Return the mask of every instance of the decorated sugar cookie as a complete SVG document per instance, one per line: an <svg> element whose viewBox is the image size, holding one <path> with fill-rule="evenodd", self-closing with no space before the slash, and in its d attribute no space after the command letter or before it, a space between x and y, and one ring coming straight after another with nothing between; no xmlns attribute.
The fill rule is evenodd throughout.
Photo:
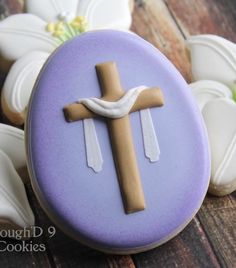
<svg viewBox="0 0 236 268"><path fill-rule="evenodd" d="M216 81L202 80L190 84L194 95L203 114L205 123L207 128L210 142L212 165L210 185L209 192L217 196L223 196L232 193L236 188L236 170L233 163L234 155L234 140L235 124L234 120L236 105L232 98L232 93L228 87Z"/></svg>
<svg viewBox="0 0 236 268"><path fill-rule="evenodd" d="M11 161L7 155L0 149L0 166L1 164L0 173L0 229L5 231L10 230L21 230L25 228L30 230L30 227L34 225L34 216L29 204L26 194L24 186ZM30 231L25 233L30 235ZM26 236L21 238L27 238Z"/></svg>
<svg viewBox="0 0 236 268"><path fill-rule="evenodd" d="M136 253L156 247L178 234L192 219L200 207L208 188L210 173L210 163L207 138L201 115L186 83L174 66L153 46L134 34L116 31L97 31L83 34L62 46L48 61L35 86L30 102L26 124L26 138L29 169L33 188L42 206L49 216L62 230L75 239L91 247L102 251L120 254Z"/></svg>
<svg viewBox="0 0 236 268"><path fill-rule="evenodd" d="M232 99L232 93L230 89L225 85L216 81L208 80L200 80L190 84L190 86L199 106L200 110L202 111L205 106L209 101L220 98L227 98Z"/></svg>
<svg viewBox="0 0 236 268"><path fill-rule="evenodd" d="M28 14L21 14L13 15L7 18L0 23L0 55L10 62L15 61L29 52L37 50L50 53L63 42L86 30L94 30L104 28L129 29L131 22L131 16L129 8L129 0L122 0L118 1L114 0L74 0L70 1L66 0L55 1L41 0L43 1L33 0L26 0L26 7Z"/></svg>
<svg viewBox="0 0 236 268"><path fill-rule="evenodd" d="M27 54L14 63L12 67L9 72L3 87L1 98L2 105L2 109L4 113L9 120L15 124L20 125L24 123L25 119L25 115L28 103L32 89L40 71L45 62L49 56L49 54L44 52L34 51Z"/></svg>
<svg viewBox="0 0 236 268"><path fill-rule="evenodd" d="M198 35L196 36L192 36L187 40L187 44L190 50L190 53L192 65L192 73L194 81L201 80L214 80L222 83L230 87L234 86L236 79L236 44L233 43L219 36L213 35Z"/></svg>
<svg viewBox="0 0 236 268"><path fill-rule="evenodd" d="M226 195L231 193L236 189L235 185L236 171L233 165L234 153L234 132L235 124L233 119L236 105L232 99L236 100L236 88L235 84L236 78L236 45L233 43L221 37L213 35L201 35L190 37L187 42L190 50L192 65L193 80L200 80L190 85L197 100L199 106L203 113L208 132L211 148L212 168L209 192L215 195L220 196ZM209 79L207 80L201 80L202 79Z"/></svg>
<svg viewBox="0 0 236 268"><path fill-rule="evenodd" d="M206 124L208 132L211 149L212 161L211 181L209 190L212 194L220 196L226 195L231 193L236 190L236 169L235 165L236 157L236 126L235 122L236 112L236 105L234 101L230 99L225 98L221 98L207 103L203 110L203 114Z"/></svg>
<svg viewBox="0 0 236 268"><path fill-rule="evenodd" d="M25 167L26 165L25 145L24 144L24 132L21 130L17 128L8 125L2 124L0 124L0 150L4 151L12 161L15 168L15 169L19 170Z"/></svg>

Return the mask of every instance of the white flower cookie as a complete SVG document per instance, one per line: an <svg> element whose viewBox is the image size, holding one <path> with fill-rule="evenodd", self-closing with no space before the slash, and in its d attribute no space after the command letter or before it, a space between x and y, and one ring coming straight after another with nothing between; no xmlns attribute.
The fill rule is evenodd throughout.
<svg viewBox="0 0 236 268"><path fill-rule="evenodd" d="M236 109L236 104L232 99L232 93L226 85L215 81L207 80L200 80L189 85L195 97L199 107L202 112L208 133L211 150L211 157L212 165L209 192L215 195L220 196L226 195L236 190L236 169L234 166L233 162L236 157L236 144L234 135L236 135L236 125L235 121Z"/></svg>
<svg viewBox="0 0 236 268"><path fill-rule="evenodd" d="M233 100L225 98L221 98L215 100L209 101L205 106L203 110L203 115L206 125L208 132L211 150L212 165L210 186L208 191L214 195L221 196L231 193L236 190L236 164L235 166L236 158L236 104Z"/></svg>
<svg viewBox="0 0 236 268"><path fill-rule="evenodd" d="M13 62L29 52L37 50L50 53L63 42L80 33L85 30L106 29L104 28L127 30L131 24L131 16L129 0L69 0L59 0L55 1L43 0L27 0L26 5L26 9L29 14L23 14L13 15L0 22L0 54L7 60ZM84 21L80 22L83 17L87 23L85 26Z"/></svg>
<svg viewBox="0 0 236 268"><path fill-rule="evenodd" d="M33 86L41 68L49 55L60 45L64 42L85 31L89 30L111 28L125 30L129 29L131 22L130 4L132 7L132 1L126 0L73 0L69 1L65 0L55 1L43 0L41 1L31 0L26 1L26 7L28 14L23 14L13 15L0 22L0 54L9 62L13 62L17 60L10 71L5 83L2 94L2 102L3 112L12 123L19 125L24 124L25 111Z"/></svg>
<svg viewBox="0 0 236 268"><path fill-rule="evenodd" d="M20 230L25 228L29 228L34 225L34 215L30 207L25 190L24 185L21 180L14 167L10 159L4 152L0 150L0 203L0 230L4 230L5 232L8 230ZM26 238L25 236L21 238Z"/></svg>
<svg viewBox="0 0 236 268"><path fill-rule="evenodd" d="M187 44L189 48L190 52L192 67L192 75L194 81L201 80L214 80L222 83L230 87L234 86L236 79L236 44L233 43L219 36L213 35L198 35L196 36L192 36L187 40Z"/></svg>

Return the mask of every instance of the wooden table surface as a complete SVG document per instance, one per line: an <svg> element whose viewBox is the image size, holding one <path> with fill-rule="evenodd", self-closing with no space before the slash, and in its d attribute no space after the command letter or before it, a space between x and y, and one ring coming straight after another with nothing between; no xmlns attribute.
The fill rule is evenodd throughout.
<svg viewBox="0 0 236 268"><path fill-rule="evenodd" d="M178 236L159 248L140 254L129 256L122 256L106 255L86 247L69 238L58 229L56 234L52 239L46 235L32 240L32 244L46 244L46 252L28 252L22 253L0 252L0 267L94 267L127 268L175 267L236 267L236 191L232 194L223 198L218 198L208 195L196 217L192 221ZM185 46L185 38L191 35L210 33L220 35L236 43L236 0L147 0L145 1L136 1L133 16L132 30L137 33L160 49L175 65L187 81L191 81L190 65ZM33 193L29 182L26 186L31 204L36 216L36 225L42 226L46 231L48 227L53 225L39 206ZM21 12L23 7L23 0L0 0L0 18L16 12ZM0 73L0 86L2 86L5 75ZM0 115L1 122L8 123L4 117ZM5 240L9 243L19 243L12 240Z"/></svg>

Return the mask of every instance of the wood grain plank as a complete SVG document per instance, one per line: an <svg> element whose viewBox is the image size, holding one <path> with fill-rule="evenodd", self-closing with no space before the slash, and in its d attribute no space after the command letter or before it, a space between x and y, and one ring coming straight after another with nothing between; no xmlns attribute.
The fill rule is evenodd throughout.
<svg viewBox="0 0 236 268"><path fill-rule="evenodd" d="M235 9L236 5L235 1L231 0L196 0L192 1L186 0L179 1L173 0L165 0L166 3L170 11L174 17L179 27L183 33L186 38L190 35L205 34L216 34L236 42L235 27L236 29L236 11Z"/></svg>
<svg viewBox="0 0 236 268"><path fill-rule="evenodd" d="M203 226L209 240L215 252L222 267L235 267L236 263L236 228L236 207L235 196L236 194L222 198L214 197L209 195L205 200L203 205L201 209L198 214L198 218Z"/></svg>
<svg viewBox="0 0 236 268"><path fill-rule="evenodd" d="M187 55L185 46L185 42L181 32L179 30L166 6L162 0L147 0L144 2L136 2L136 3L133 15L133 21L132 30L151 43L159 49L171 60L187 81L190 81L190 66Z"/></svg>
<svg viewBox="0 0 236 268"><path fill-rule="evenodd" d="M115 255L111 256L107 255L107 257L106 257L109 264L109 267L112 268L135 268L134 262L133 261L131 257L129 256L113 256Z"/></svg>
<svg viewBox="0 0 236 268"><path fill-rule="evenodd" d="M185 36L210 33L213 34L220 35L235 42L236 40L236 2L231 0L210 0L212 1L204 0L189 1L187 0L180 1L166 0L165 1L172 15L178 24L179 27ZM236 259L236 246L235 242L236 236L235 225L236 227L236 214L235 210L236 206L236 193L223 198L214 197L209 195L206 199L198 215L198 217L202 225L212 247L217 256L219 262L222 267L235 267Z"/></svg>
<svg viewBox="0 0 236 268"><path fill-rule="evenodd" d="M0 0L0 20L3 19L8 16L12 14L20 13L24 11L24 1L22 0Z"/></svg>
<svg viewBox="0 0 236 268"><path fill-rule="evenodd" d="M199 222L196 217L195 217L191 223L186 227L186 229L173 239L160 247L145 253L134 255L133 257L136 267L144 268L165 267L165 268L172 267L179 267L183 268L196 267L205 267L203 268L212 267L220 267L215 255Z"/></svg>

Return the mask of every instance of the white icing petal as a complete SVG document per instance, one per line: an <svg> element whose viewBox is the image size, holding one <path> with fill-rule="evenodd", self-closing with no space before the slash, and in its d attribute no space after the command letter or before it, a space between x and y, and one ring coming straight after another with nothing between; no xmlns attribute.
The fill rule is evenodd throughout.
<svg viewBox="0 0 236 268"><path fill-rule="evenodd" d="M103 159L99 143L97 136L95 127L93 119L85 119L84 121L83 119L84 125L85 143L86 147L87 161L88 166L92 168L95 172L99 172L102 170L103 160Z"/></svg>
<svg viewBox="0 0 236 268"><path fill-rule="evenodd" d="M116 102L110 102L99 99L98 98L82 99L79 102L86 106L89 109L95 113L101 116L103 116L109 118L120 118L128 114L136 101L140 93L148 87L143 86L142 86L128 90L124 96L119 100Z"/></svg>
<svg viewBox="0 0 236 268"><path fill-rule="evenodd" d="M231 87L235 83L236 77L236 45L233 43L221 37L213 35L199 35L190 37L187 41L188 46L190 50L192 66L192 73L194 81L201 80L213 80L221 82Z"/></svg>
<svg viewBox="0 0 236 268"><path fill-rule="evenodd" d="M197 101L200 110L202 110L206 104L210 101L214 99L221 98L232 98L232 93L230 89L228 87L221 83L215 81L209 80L200 80L189 85Z"/></svg>
<svg viewBox="0 0 236 268"><path fill-rule="evenodd" d="M24 140L24 132L21 130L17 128L3 124L0 124L0 150L4 151L9 157L13 163L14 166L17 170L26 166L26 158Z"/></svg>
<svg viewBox="0 0 236 268"><path fill-rule="evenodd" d="M0 173L0 221L2 219L7 220L22 228L27 227L34 225L34 216L29 204L26 194L24 186L11 161L6 154L0 151L0 166L1 164Z"/></svg>
<svg viewBox="0 0 236 268"><path fill-rule="evenodd" d="M154 127L150 111L149 109L145 109L140 111L141 122L143 135L144 147L146 157L150 159L150 162L156 162L159 160L160 156L160 150L158 141Z"/></svg>
<svg viewBox="0 0 236 268"><path fill-rule="evenodd" d="M229 99L219 99L208 102L203 110L203 114L205 122L207 127L211 149L212 162L211 183L211 187L219 192L223 192L223 194L228 194L236 190L236 125L235 121L236 115L236 106L235 102Z"/></svg>
<svg viewBox="0 0 236 268"><path fill-rule="evenodd" d="M58 42L53 38L51 34L45 30L46 26L46 22L39 18L33 15L29 14L19 14L17 15L13 15L0 22L0 53L6 59L14 61L18 59L27 53L36 50L38 50L50 53L58 46Z"/></svg>
<svg viewBox="0 0 236 268"><path fill-rule="evenodd" d="M81 0L27 0L26 3L26 8L27 12L36 15L42 19L48 22L52 22L57 21L59 17L64 17L63 14L70 18L69 19L69 20L75 18L78 6L79 1ZM90 0L89 1L86 2L90 2Z"/></svg>
<svg viewBox="0 0 236 268"><path fill-rule="evenodd" d="M27 54L14 63L8 75L3 87L2 96L8 107L12 112L22 113L25 109L28 103L34 84L43 65L49 56L49 54L44 52L35 51Z"/></svg>
<svg viewBox="0 0 236 268"><path fill-rule="evenodd" d="M78 15L83 16L87 19L89 26L89 30L110 28L111 29L129 29L131 24L131 15L129 5L129 0L118 0L120 1L114 0L80 0L79 2Z"/></svg>

